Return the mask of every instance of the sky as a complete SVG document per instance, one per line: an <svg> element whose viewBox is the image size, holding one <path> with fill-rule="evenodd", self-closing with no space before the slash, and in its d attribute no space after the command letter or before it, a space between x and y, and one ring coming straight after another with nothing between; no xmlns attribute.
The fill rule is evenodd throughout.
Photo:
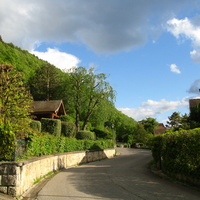
<svg viewBox="0 0 200 200"><path fill-rule="evenodd" d="M62 70L68 69L72 67L81 66L86 68L95 67L96 73L104 73L108 75L107 80L116 92L115 107L120 111L138 121L150 117L154 118L161 123L165 123L173 112L180 112L180 115L189 114L189 98L199 98L200 78L200 0L194 0L96 0L0 0L0 35L5 42L10 42L19 47L26 50L42 59L46 60Z"/></svg>

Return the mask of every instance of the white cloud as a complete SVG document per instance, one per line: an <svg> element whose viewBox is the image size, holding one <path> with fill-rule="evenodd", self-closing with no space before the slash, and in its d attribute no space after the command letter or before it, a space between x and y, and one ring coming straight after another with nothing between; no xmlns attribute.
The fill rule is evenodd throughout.
<svg viewBox="0 0 200 200"><path fill-rule="evenodd" d="M167 22L167 30L170 32L177 38L185 37L185 39L190 39L192 41L193 45L199 47L200 45L200 26L197 26L194 24L187 18L179 20L180 19L173 18Z"/></svg>
<svg viewBox="0 0 200 200"><path fill-rule="evenodd" d="M178 108L184 107L188 106L188 98L183 98L182 100L176 101L168 101L164 99L159 100L161 101L147 100L147 101L142 103L140 107L136 108L118 108L118 110L119 110L128 116L131 117L137 121L144 119L148 117L152 117L155 118L164 113L175 110Z"/></svg>
<svg viewBox="0 0 200 200"><path fill-rule="evenodd" d="M117 0L100 0L91 0L93 1L84 0L84 5L82 0L61 0L57 1L53 0L14 0L0 0L0 32L3 39L7 42L12 42L16 45L28 50L32 49L36 41L51 42L80 42L98 53L112 53L130 49L142 45L147 41L148 33L151 35L159 35L161 28L161 24L172 16L172 14L177 12L188 5L191 7L196 0L192 0L188 2L188 0L177 1L171 0L156 0L152 1L142 0L138 1L128 0L123 1ZM153 23L153 27L157 27L154 30L151 23Z"/></svg>
<svg viewBox="0 0 200 200"><path fill-rule="evenodd" d="M176 64L171 64L170 67L171 71L175 73L180 74L181 72Z"/></svg>
<svg viewBox="0 0 200 200"><path fill-rule="evenodd" d="M49 62L50 63L63 70L68 69L70 69L72 67L76 67L80 62L80 60L76 57L74 55L65 53L66 52L61 52L57 49L53 49L49 48L48 47L47 52L45 52L31 51L31 53L39 57L39 58Z"/></svg>

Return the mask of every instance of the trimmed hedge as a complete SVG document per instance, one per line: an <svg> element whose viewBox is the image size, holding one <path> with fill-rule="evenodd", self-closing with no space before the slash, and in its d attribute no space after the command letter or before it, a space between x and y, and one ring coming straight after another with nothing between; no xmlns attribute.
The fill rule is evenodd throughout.
<svg viewBox="0 0 200 200"><path fill-rule="evenodd" d="M43 118L41 119L42 129L41 131L43 132L47 132L55 136L61 136L61 121L57 119L53 119Z"/></svg>
<svg viewBox="0 0 200 200"><path fill-rule="evenodd" d="M86 131L80 131L76 134L76 138L78 139L82 139L95 140L96 138L96 136L94 132Z"/></svg>
<svg viewBox="0 0 200 200"><path fill-rule="evenodd" d="M195 129L191 130L184 130L168 133L163 135L155 136L153 140L152 141L152 154L154 159L156 163L160 162L160 166L162 170L168 173L181 174L187 177L191 177L195 178L200 179L200 129Z"/></svg>
<svg viewBox="0 0 200 200"><path fill-rule="evenodd" d="M61 122L61 127L62 125L61 131L61 135L66 137L73 138L75 137L76 129L76 127L74 123L68 122Z"/></svg>
<svg viewBox="0 0 200 200"><path fill-rule="evenodd" d="M34 134L30 135L27 141L27 149L26 156L29 157L47 155L58 153L71 152L75 151L94 150L99 149L112 148L114 147L114 143L110 140L95 140L97 141L89 140L78 140L74 138L61 137L57 137L46 133L41 133L43 134L39 135Z"/></svg>
<svg viewBox="0 0 200 200"><path fill-rule="evenodd" d="M30 124L30 127L34 130L39 131L37 132L41 132L41 122L40 121L32 120Z"/></svg>

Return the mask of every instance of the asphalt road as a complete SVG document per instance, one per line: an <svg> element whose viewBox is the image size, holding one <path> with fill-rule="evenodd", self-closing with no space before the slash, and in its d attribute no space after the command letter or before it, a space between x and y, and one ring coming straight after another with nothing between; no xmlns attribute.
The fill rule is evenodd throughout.
<svg viewBox="0 0 200 200"><path fill-rule="evenodd" d="M45 185L39 193L37 199L40 200L97 200L101 199L106 200L110 199L115 200L200 200L200 192L178 184L163 179L152 173L148 167L148 163L152 160L151 152L147 150L133 149L119 149L122 155L114 158L91 163L72 168L67 169L58 174Z"/></svg>

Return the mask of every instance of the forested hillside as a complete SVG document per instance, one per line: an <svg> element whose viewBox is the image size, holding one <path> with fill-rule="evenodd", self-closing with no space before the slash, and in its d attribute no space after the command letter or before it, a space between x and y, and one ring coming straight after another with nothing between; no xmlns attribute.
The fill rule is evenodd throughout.
<svg viewBox="0 0 200 200"><path fill-rule="evenodd" d="M21 72L34 100L51 100L62 99L64 103L67 114L63 119L75 123L79 130L95 130L99 135L107 133L107 137L113 137L113 132L115 132L118 140L132 143L134 139L133 135L137 127L137 122L133 119L125 115L116 109L114 105L115 95L115 91L106 80L107 80L107 75L102 73L96 75L94 69L90 69L88 70L83 67L74 68L66 72L64 72L52 65L40 59L26 51L19 48L10 43L5 43L0 37L0 64L8 64L14 66L20 72Z"/></svg>
<svg viewBox="0 0 200 200"><path fill-rule="evenodd" d="M20 71L23 75L26 80L28 80L34 74L35 70L46 64L47 62L44 61L39 59L35 56L29 53L28 51L24 50L21 49L15 46L11 43L5 43L0 36L0 63L3 64L8 64L16 67L18 71Z"/></svg>

